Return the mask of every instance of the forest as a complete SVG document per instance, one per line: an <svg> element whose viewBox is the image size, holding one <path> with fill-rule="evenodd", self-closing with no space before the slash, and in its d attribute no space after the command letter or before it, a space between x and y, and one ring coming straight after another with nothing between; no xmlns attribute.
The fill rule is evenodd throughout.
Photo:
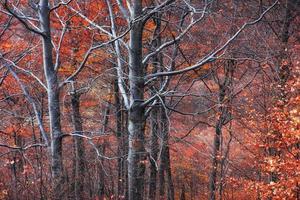
<svg viewBox="0 0 300 200"><path fill-rule="evenodd" d="M0 200L205 200L300 200L300 0L0 0Z"/></svg>

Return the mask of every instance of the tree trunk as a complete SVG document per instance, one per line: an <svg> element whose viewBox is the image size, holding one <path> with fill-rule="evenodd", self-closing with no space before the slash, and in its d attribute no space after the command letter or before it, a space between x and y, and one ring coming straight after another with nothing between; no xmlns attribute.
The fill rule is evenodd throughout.
<svg viewBox="0 0 300 200"><path fill-rule="evenodd" d="M75 172L74 189L75 199L78 200L84 199L84 183L85 155L84 142L83 138L79 136L75 136L74 138L75 152L75 164L74 162ZM80 135L84 134L81 132L83 131L81 115L80 114L80 94L76 93L76 90L74 90L71 95L72 117L73 124L74 128L76 134Z"/></svg>
<svg viewBox="0 0 300 200"><path fill-rule="evenodd" d="M106 176L104 163L105 159L101 157L99 163L100 161L99 174L99 184L98 195L100 199L100 200L104 200L106 195L106 192L109 187L106 183L105 180L106 180L105 178ZM102 129L101 134L105 134L106 131L109 123L110 105L109 103L104 111L103 125ZM104 139L103 143L97 146L101 154L104 155L106 154L106 150L108 143L106 139Z"/></svg>
<svg viewBox="0 0 300 200"><path fill-rule="evenodd" d="M163 106L160 106L161 116L161 130L162 144L161 151L161 160L159 170L159 180L160 194L160 198L163 199L165 195L165 183L167 183L167 199L169 200L173 200L174 198L174 188L172 178L171 168L170 163L169 142L169 125L167 117L167 114ZM165 99L163 97L162 99L163 103L165 103Z"/></svg>
<svg viewBox="0 0 300 200"><path fill-rule="evenodd" d="M122 137L123 151L123 155L128 155L129 144L128 143L128 128L127 130L128 124L128 112L124 110L122 113L122 127L123 133ZM124 182L124 187L123 196L124 196L126 200L129 199L128 184L128 163L126 159L123 159L122 167L122 171L123 179L125 183Z"/></svg>
<svg viewBox="0 0 300 200"><path fill-rule="evenodd" d="M167 190L168 200L174 200L174 187L172 177L171 167L170 158L169 146L167 144L166 151L166 157L165 155L166 163L166 169L165 167L167 182Z"/></svg>
<svg viewBox="0 0 300 200"><path fill-rule="evenodd" d="M146 155L144 145L145 114L145 110L142 104L144 100L144 68L142 64L142 39L143 21L136 21L132 26L130 33L130 42L129 65L129 75L130 97L130 106L128 114L129 149L128 156L128 184L129 200L143 200L144 183L144 179L145 165ZM132 3L132 14L131 18L135 19L142 14L142 0L133 0Z"/></svg>
<svg viewBox="0 0 300 200"><path fill-rule="evenodd" d="M158 153L158 136L157 138L158 132L158 115L157 108L153 108L151 112L150 121L151 119L151 133L150 156L150 172L148 198L150 200L154 200L156 196L156 192L157 172L157 162L156 164Z"/></svg>
<svg viewBox="0 0 300 200"><path fill-rule="evenodd" d="M168 200L174 200L174 188L172 179L171 166L170 160L169 143L169 125L167 117L167 114L165 110L162 110L162 114L161 118L163 126L162 130L163 134L163 144L165 145L164 150L164 156L161 158L165 160L164 161L165 166L164 167L167 183L167 194ZM164 98L163 99L164 101Z"/></svg>
<svg viewBox="0 0 300 200"><path fill-rule="evenodd" d="M164 149L162 149L161 153L160 157L161 156L160 160L158 176L159 176L159 199L164 199L165 193L165 172L164 167L165 169L165 165L164 161L166 161L161 157L164 157Z"/></svg>
<svg viewBox="0 0 300 200"><path fill-rule="evenodd" d="M223 157L223 154L221 159L220 166L220 179L219 196L219 200L222 200L223 198L223 188L225 181L225 176L226 176L225 172L226 162L229 156L230 146L233 136L232 138L232 121L230 121L229 130L230 137L228 142L227 145L226 150Z"/></svg>
<svg viewBox="0 0 300 200"><path fill-rule="evenodd" d="M122 155L123 153L122 148L123 150L122 137L122 119L121 102L119 97L118 80L117 78L114 82L114 89L115 107L116 126L116 134L118 141L118 156L121 158L118 158L118 166L117 193L118 197L122 196L124 182L122 174L122 167L123 169L122 163L123 159Z"/></svg>
<svg viewBox="0 0 300 200"><path fill-rule="evenodd" d="M61 125L60 119L59 90L57 76L53 63L52 48L50 26L50 13L49 4L48 0L41 0L39 4L39 17L41 29L43 33L42 39L43 47L43 63L44 71L46 79L48 91L48 101L49 117L51 137L51 158L52 160L51 165L53 184L53 199L62 199L63 193L63 173L62 150Z"/></svg>
<svg viewBox="0 0 300 200"><path fill-rule="evenodd" d="M154 200L156 197L157 172L157 160L159 148L158 139L158 111L159 111L158 107L154 105L154 106L151 111L150 120L151 132L150 153L149 158L150 156L150 174L149 181L148 198L149 200L153 199ZM156 38L152 41L152 45L154 50L161 45L161 35L160 37L161 29L161 15L157 13L153 19L156 26L154 33L153 38ZM159 67L162 66L162 60L160 54L157 55L153 57L153 63L152 61L153 68L152 73L156 73L157 72ZM151 91L151 96L155 95L157 90L159 90L157 86L154 86L156 91Z"/></svg>
<svg viewBox="0 0 300 200"><path fill-rule="evenodd" d="M180 200L186 200L185 193L185 185L183 184L181 189Z"/></svg>
<svg viewBox="0 0 300 200"><path fill-rule="evenodd" d="M211 171L209 184L210 194L210 200L215 200L216 198L215 192L216 190L217 169L218 167L218 155L220 148L220 139L222 132L222 126L220 123L220 121L219 120L216 127L216 131L214 139L213 152L212 167Z"/></svg>
<svg viewBox="0 0 300 200"><path fill-rule="evenodd" d="M225 97L227 97L229 102L230 101L231 96L227 96L229 92L230 87L232 82L235 62L232 60L228 60L227 64L225 65L224 66L224 74L225 76L223 82L217 81L219 87L219 91L218 104L219 104L218 109L220 115L216 123L215 135L214 139L213 148L212 163L212 167L209 179L209 199L211 200L215 200L216 198L216 191L217 175L219 163L220 162L218 158L220 155L221 140L222 134L222 129L223 127L229 119L230 112L229 111L228 105L223 105L228 102L226 102L225 101ZM218 76L217 71L215 76Z"/></svg>
<svg viewBox="0 0 300 200"><path fill-rule="evenodd" d="M127 195L125 193L126 183L126 174L125 176L126 168L126 164L124 158L124 157L127 153L126 140L125 142L127 135L126 137L125 131L126 133L126 128L124 129L125 122L124 119L125 115L124 111L121 110L123 106L119 96L118 82L117 78L114 82L115 106L116 127L116 134L118 142L118 157L119 155L118 162L118 171L117 194L118 198L123 198Z"/></svg>
<svg viewBox="0 0 300 200"><path fill-rule="evenodd" d="M105 178L105 171L103 163L104 163L104 159L102 158L100 159L102 160L98 161L102 163L99 165L99 180L98 195L100 200L105 200L105 193L106 189ZM98 148L102 155L105 155L106 151L106 142L104 142L101 146L100 144Z"/></svg>

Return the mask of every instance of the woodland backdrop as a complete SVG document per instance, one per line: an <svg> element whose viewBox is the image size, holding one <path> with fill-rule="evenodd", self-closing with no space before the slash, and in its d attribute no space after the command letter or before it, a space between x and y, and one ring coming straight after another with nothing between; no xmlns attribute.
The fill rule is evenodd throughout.
<svg viewBox="0 0 300 200"><path fill-rule="evenodd" d="M200 200L300 199L300 0L63 0L0 0L0 199L24 200L47 199L85 199L102 200L106 199L153 200L157 199Z"/></svg>

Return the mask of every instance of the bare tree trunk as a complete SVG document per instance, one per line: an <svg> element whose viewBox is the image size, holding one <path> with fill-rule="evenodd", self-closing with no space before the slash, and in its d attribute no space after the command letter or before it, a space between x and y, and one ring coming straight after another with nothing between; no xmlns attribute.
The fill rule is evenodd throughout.
<svg viewBox="0 0 300 200"><path fill-rule="evenodd" d="M123 166L123 149L122 130L122 119L121 102L119 96L118 81L117 78L114 82L114 89L115 107L116 127L116 134L118 141L118 156L121 158L118 158L118 169L117 196L119 197L123 195L124 182L122 174Z"/></svg>
<svg viewBox="0 0 300 200"><path fill-rule="evenodd" d="M119 155L118 162L118 173L117 192L118 198L125 198L126 196L126 184L127 180L126 171L126 165L124 157L127 153L127 141L126 143L127 137L126 132L125 115L122 103L119 96L118 82L117 78L114 82L115 106L116 126L116 134L118 141L118 157Z"/></svg>
<svg viewBox="0 0 300 200"><path fill-rule="evenodd" d="M160 110L161 112L161 135L162 139L161 156L161 160L159 170L159 180L160 194L160 198L163 199L165 195L165 181L167 185L167 199L169 200L173 200L174 198L174 188L172 178L170 162L169 143L169 125L165 108L162 105ZM164 98L162 98L162 104L166 103L165 102Z"/></svg>
<svg viewBox="0 0 300 200"><path fill-rule="evenodd" d="M226 152L225 150L224 156L222 155L220 166L220 179L219 196L219 200L222 200L223 198L223 188L225 176L226 175L225 172L226 162L229 156L230 146L232 139L232 130L231 132L232 126L232 122L230 122L229 132L230 136L229 140L226 147Z"/></svg>
<svg viewBox="0 0 300 200"><path fill-rule="evenodd" d="M168 128L165 119L164 121L165 111L160 105L160 136L162 140L161 145L160 159L159 166L159 172L158 170L159 176L159 197L160 199L164 199L165 195L165 175L166 169L165 171L166 165L166 156L167 136L166 138L167 130Z"/></svg>
<svg viewBox="0 0 300 200"><path fill-rule="evenodd" d="M167 186L167 190L168 200L174 200L174 187L172 177L171 167L170 158L169 146L167 146L166 149L166 157L165 155L166 161L166 166L165 171L166 169Z"/></svg>
<svg viewBox="0 0 300 200"><path fill-rule="evenodd" d="M71 94L72 117L72 119L75 132L75 133L79 135L74 137L75 153L75 161L74 165L75 169L75 178L74 189L75 199L78 200L84 199L85 195L84 194L84 183L85 155L84 142L82 137L79 136L83 134L83 132L82 121L80 111L80 94L75 91L77 90L73 89L73 91Z"/></svg>
<svg viewBox="0 0 300 200"><path fill-rule="evenodd" d="M215 200L216 198L216 193L215 195L216 187L217 172L218 166L218 156L220 148L220 139L222 132L222 126L220 123L220 119L217 123L215 135L214 139L213 150L212 168L211 171L209 184L210 194L210 200Z"/></svg>
<svg viewBox="0 0 300 200"><path fill-rule="evenodd" d="M128 155L129 144L128 143L128 113L127 111L123 111L122 114L122 129L123 133L122 137L123 151L123 155ZM126 159L123 159L122 166L122 175L124 182L124 187L123 196L124 196L126 200L129 199L128 186L128 163Z"/></svg>
<svg viewBox="0 0 300 200"><path fill-rule="evenodd" d="M22 164L20 160L19 151L18 153L17 151L13 153L13 163L11 164L11 168L13 176L12 175L13 185L12 183L13 189L13 199L19 200L18 193L18 186L19 181L18 172L21 171L22 171ZM22 143L21 138L14 130L13 134L14 140L14 144L17 146L22 146Z"/></svg>
<svg viewBox="0 0 300 200"><path fill-rule="evenodd" d="M146 155L144 145L145 114L145 109L142 104L144 100L144 67L142 63L142 35L143 25L144 25L142 21L136 21L132 26L130 33L130 42L129 65L129 75L130 97L130 106L128 114L129 149L128 156L128 184L129 200L142 200L144 195L144 179L145 165ZM142 15L142 0L133 0L132 3L132 14L131 18L134 19Z"/></svg>
<svg viewBox="0 0 300 200"><path fill-rule="evenodd" d="M53 199L62 199L63 193L63 172L62 151L61 124L60 119L59 90L58 81L56 72L54 68L53 61L51 37L50 26L50 11L49 4L48 0L41 0L39 4L39 18L40 22L41 30L43 34L42 38L43 46L43 61L44 71L46 79L48 91L48 104L50 124L51 140L51 155L52 161L51 165L53 184Z"/></svg>
<svg viewBox="0 0 300 200"><path fill-rule="evenodd" d="M224 102L225 100L226 95L228 95L228 91L232 82L234 67L235 64L233 60L229 60L224 68L224 74L225 76L223 82L220 82L219 78L218 77L216 82L217 82L219 87L219 91L218 104L220 105L218 108L220 116L219 117L216 123L215 135L214 139L213 148L212 163L212 167L209 179L209 199L211 200L215 200L216 198L216 191L217 175L219 163L219 159L218 159L220 152L221 141L222 133L222 129L223 127L229 119L230 115L230 113L228 109L228 106L224 105L224 104L229 102ZM216 71L216 73L216 78L218 75Z"/></svg>
<svg viewBox="0 0 300 200"><path fill-rule="evenodd" d="M101 158L100 163L101 161L101 165L99 167L99 180L98 195L100 200L105 200L105 193L106 189L105 178L105 174L103 162L105 160ZM103 144L98 147L99 148L102 155L105 155L106 151L106 142L103 143Z"/></svg>
<svg viewBox="0 0 300 200"><path fill-rule="evenodd" d="M163 151L162 149L160 157L161 156L160 160L158 176L159 176L159 199L163 199L165 195L165 172L164 167L165 169L165 162L164 164L165 160L162 158L164 155L164 149Z"/></svg>
<svg viewBox="0 0 300 200"><path fill-rule="evenodd" d="M167 117L167 114L165 110L162 110L162 114L161 118L163 125L163 130L162 128L163 136L163 144L165 145L164 150L164 154L162 158L162 159L166 160L164 162L165 166L164 167L167 183L167 194L168 200L174 200L174 188L172 179L171 166L170 160L169 143L169 125ZM164 98L163 99L164 101Z"/></svg>
<svg viewBox="0 0 300 200"><path fill-rule="evenodd" d="M158 111L159 111L158 107L154 105L154 106L151 111L150 120L151 132L150 153L149 158L150 156L150 174L149 181L148 198L149 200L153 199L154 200L156 197L157 174L158 167L157 164L157 159L159 150L158 137ZM154 50L161 45L161 39L160 35L161 29L161 18L160 14L156 14L153 20L155 20L154 21L156 25L153 38L156 38L153 41L152 45ZM161 64L162 67L162 60L160 55L159 54L153 57L153 69L152 73L156 73ZM156 91L152 91L152 96L155 95ZM158 87L155 86L155 90L158 90Z"/></svg>
<svg viewBox="0 0 300 200"><path fill-rule="evenodd" d="M185 193L185 185L183 184L181 189L180 200L186 200Z"/></svg>
<svg viewBox="0 0 300 200"><path fill-rule="evenodd" d="M98 194L100 198L100 200L104 200L106 195L107 188L109 188L107 184L105 183L105 179L106 173L105 175L104 161L105 161L102 157L99 162L100 162L99 172L99 183ZM110 109L110 105L107 105L106 109L104 111L104 115L102 131L101 131L103 135L106 131L108 126L109 120ZM107 140L105 138L103 144L99 145L98 148L102 155L105 155L106 151L107 144Z"/></svg>
<svg viewBox="0 0 300 200"><path fill-rule="evenodd" d="M157 162L156 164L158 153L159 148L158 141L158 136L157 138L158 132L158 115L157 108L153 108L151 112L150 121L151 119L151 132L150 157L150 172L148 198L150 200L155 199L156 195L156 191L157 173Z"/></svg>

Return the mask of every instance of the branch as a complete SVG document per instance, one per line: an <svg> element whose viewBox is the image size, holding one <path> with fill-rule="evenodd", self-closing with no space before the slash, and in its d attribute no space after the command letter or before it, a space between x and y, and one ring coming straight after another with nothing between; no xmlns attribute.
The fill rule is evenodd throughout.
<svg viewBox="0 0 300 200"><path fill-rule="evenodd" d="M278 0L276 0L273 4L264 11L256 20L249 22L245 23L233 36L218 49L216 51L212 52L202 59L196 63L196 64L186 68L174 71L168 72L160 72L146 76L146 79L149 79L154 77L167 76L172 76L188 72L199 68L208 63L213 62L218 58L217 55L218 54L221 52L239 36L241 32L249 26L253 25L257 23L262 20L262 19L266 14L268 12L278 3Z"/></svg>
<svg viewBox="0 0 300 200"><path fill-rule="evenodd" d="M10 16L6 24L4 25L3 26L2 30L0 34L0 38L3 36L6 31L6 29L7 31L12 21L13 17L14 16Z"/></svg>
<svg viewBox="0 0 300 200"><path fill-rule="evenodd" d="M62 6L65 6L71 3L73 0L68 0L70 1L64 2L63 1L59 3L50 9L50 12L56 9L57 9Z"/></svg>
<svg viewBox="0 0 300 200"><path fill-rule="evenodd" d="M123 4L123 1L121 0L117 0L117 4L121 11L128 23L130 18L130 17L128 12L125 8Z"/></svg>
<svg viewBox="0 0 300 200"><path fill-rule="evenodd" d="M128 109L129 109L129 99L126 93L126 91L124 87L122 64L121 56L121 52L118 40L114 41L114 45L117 56L117 76L118 86L124 102L125 107ZM116 37L116 31L115 20L113 12L112 6L108 0L106 0L106 2L108 6L109 13L111 24L111 30L113 37L117 38Z"/></svg>
<svg viewBox="0 0 300 200"><path fill-rule="evenodd" d="M80 65L77 70L64 81L61 83L59 87L61 87L65 85L67 83L74 79L83 69L89 57L93 51L98 49L106 45L113 43L126 35L130 30L129 28L128 30L127 30L119 36L114 38L114 39L108 41L104 43L94 46L91 47L86 53Z"/></svg>
<svg viewBox="0 0 300 200"><path fill-rule="evenodd" d="M96 28L99 29L99 30L107 35L113 39L110 41L114 40L114 41L116 40L120 40L121 43L127 48L125 49L129 49L128 45L122 40L121 41L120 39L124 36L130 31L131 27L129 27L125 33L120 35L119 37L114 37L110 32L106 30L102 27L97 24L81 13L72 7L69 6L69 8L81 17L90 24ZM108 42L110 43L112 42Z"/></svg>
<svg viewBox="0 0 300 200"><path fill-rule="evenodd" d="M56 57L55 61L54 70L57 71L59 67L60 63L60 51L63 40L67 30L68 28L66 23L65 25L62 21L61 23L63 27L62 33L61 33L57 48L55 48L56 53Z"/></svg>
<svg viewBox="0 0 300 200"><path fill-rule="evenodd" d="M192 17L191 22L186 29L182 31L177 37L170 41L166 42L159 47L154 51L153 52L148 54L143 60L142 62L143 64L147 63L149 59L153 56L157 54L167 47L179 41L182 37L186 35L193 26L199 22L204 18L206 9L207 9L207 5L206 5L203 10L202 14L200 18L194 21L193 16ZM194 14L193 12L192 15Z"/></svg>
<svg viewBox="0 0 300 200"><path fill-rule="evenodd" d="M48 135L47 135L42 123L42 121L40 113L38 111L37 106L33 99L29 94L29 93L26 88L23 84L14 70L9 66L6 67L10 70L10 71L14 78L16 79L20 86L24 94L27 98L30 104L32 104L36 118L37 118L38 126L40 130L44 140L47 146L49 145L49 142Z"/></svg>
<svg viewBox="0 0 300 200"><path fill-rule="evenodd" d="M36 143L38 144L33 144L22 147L18 146L13 146L5 144L0 144L0 147L3 147L15 150L25 151L29 149L29 148L38 147L47 147L47 146L46 144Z"/></svg>
<svg viewBox="0 0 300 200"><path fill-rule="evenodd" d="M82 131L81 133L79 132L74 132L76 133L64 134L60 137L62 137L73 136L82 138L87 140L92 147L93 147L96 152L98 157L109 160L119 159L121 157L117 156L113 157L109 157L102 155L97 147L93 141L94 138L92 137L87 136L82 134Z"/></svg>
<svg viewBox="0 0 300 200"><path fill-rule="evenodd" d="M216 127L212 125L207 122L203 121L202 122L201 120L197 122L184 136L182 136L179 138L178 139L182 140L190 135L195 128L200 124L203 124L208 126L209 127Z"/></svg>
<svg viewBox="0 0 300 200"><path fill-rule="evenodd" d="M23 21L23 18L18 15L11 10L8 6L7 4L7 0L5 0L3 4L2 2L3 7L13 16L25 26L25 28L32 32L44 37L46 35L38 29L33 28L28 25L24 19Z"/></svg>
<svg viewBox="0 0 300 200"><path fill-rule="evenodd" d="M47 91L48 89L46 85L35 75L30 71L22 68L20 67L12 61L5 58L1 55L1 58L6 61L10 63L11 65L12 66L21 71L25 73L30 75L31 76L40 83L41 86Z"/></svg>

